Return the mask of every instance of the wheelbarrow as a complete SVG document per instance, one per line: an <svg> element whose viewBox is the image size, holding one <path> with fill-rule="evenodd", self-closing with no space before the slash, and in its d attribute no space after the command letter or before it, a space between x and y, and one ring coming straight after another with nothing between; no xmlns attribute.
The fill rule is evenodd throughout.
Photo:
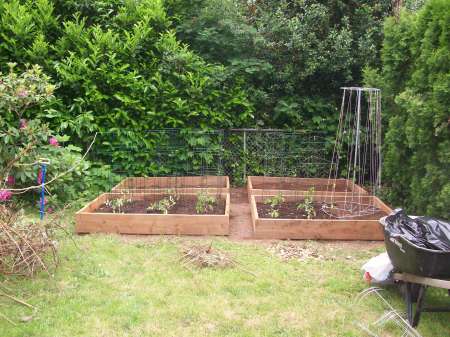
<svg viewBox="0 0 450 337"><path fill-rule="evenodd" d="M394 268L393 278L403 294L406 302L407 316L409 322L414 328L418 325L422 312L450 312L450 307L429 307L425 305L425 298L427 287L433 287L447 289L450 296L450 251L445 251L437 249L432 249L423 247L428 244L418 236L417 241L407 240L407 236L393 232L388 229L389 216L379 219L384 231L385 243L387 252ZM447 238L445 235L438 236L443 233L437 233L438 240L432 242L428 245L433 247L433 244L445 246ZM398 214L402 217L402 221L419 221L420 217L409 217L404 214ZM424 237L428 235L428 239L436 239L433 234L427 233ZM444 241L439 243L439 238Z"/></svg>

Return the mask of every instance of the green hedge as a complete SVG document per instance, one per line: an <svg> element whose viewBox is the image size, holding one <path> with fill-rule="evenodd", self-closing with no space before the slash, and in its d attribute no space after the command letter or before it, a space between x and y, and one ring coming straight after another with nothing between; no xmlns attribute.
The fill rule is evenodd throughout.
<svg viewBox="0 0 450 337"><path fill-rule="evenodd" d="M114 131L117 137L111 141L120 144L145 141L141 130L178 127L183 128L218 128L243 126L251 123L253 109L238 79L228 75L222 66L209 64L180 43L170 29L171 22L161 1L150 0L134 1L53 1L49 0L27 1L0 1L0 35L2 39L0 46L1 67L6 67L6 62L13 61L21 65L28 63L41 65L58 85L55 95L59 100L46 108L46 112L40 112L37 116L50 122L51 126L78 138L79 143L86 143L85 137L93 131ZM36 115L37 111L31 111L28 118ZM126 129L133 132L120 132Z"/></svg>
<svg viewBox="0 0 450 337"><path fill-rule="evenodd" d="M449 128L450 80L450 2L443 0L429 0L418 13L403 11L398 19L391 18L386 21L384 31L385 36L382 52L382 71L378 73L367 70L367 81L383 88L384 115L387 122L387 131L385 137L384 176L387 187L387 196L393 205L406 208L410 213L425 214L449 218L450 213L450 132Z"/></svg>

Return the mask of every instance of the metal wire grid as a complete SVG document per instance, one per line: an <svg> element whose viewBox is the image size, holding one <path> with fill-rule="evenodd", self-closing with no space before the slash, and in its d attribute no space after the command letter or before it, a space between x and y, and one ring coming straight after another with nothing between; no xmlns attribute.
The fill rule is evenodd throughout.
<svg viewBox="0 0 450 337"><path fill-rule="evenodd" d="M255 175L270 176L311 177L327 177L330 162L327 158L332 144L328 142L323 134L314 134L295 131L273 130L243 129L241 130L233 130L228 133L227 142L227 165L225 165L228 174L233 177L235 183L245 182L247 176Z"/></svg>
<svg viewBox="0 0 450 337"><path fill-rule="evenodd" d="M234 179L237 185L243 183L248 175L263 175L317 177L327 177L330 163L329 154L332 148L332 143L326 140L324 135L282 130L246 129L220 130L206 131L200 130L164 129L144 131L139 140L129 141L120 140L127 136L127 131L103 133L99 136L101 140L97 146L93 157L111 165L113 173L126 176L174 176L191 175L195 176L210 175L228 175Z"/></svg>

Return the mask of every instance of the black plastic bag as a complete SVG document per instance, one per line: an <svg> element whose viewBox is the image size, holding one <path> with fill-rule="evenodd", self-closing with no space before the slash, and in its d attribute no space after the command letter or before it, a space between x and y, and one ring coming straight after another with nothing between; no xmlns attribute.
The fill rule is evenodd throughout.
<svg viewBox="0 0 450 337"><path fill-rule="evenodd" d="M395 213L386 217L386 224L385 229L392 235L401 235L403 238L420 247L435 250L450 252L450 223L445 221L427 217L410 218L402 209L398 209L393 212Z"/></svg>

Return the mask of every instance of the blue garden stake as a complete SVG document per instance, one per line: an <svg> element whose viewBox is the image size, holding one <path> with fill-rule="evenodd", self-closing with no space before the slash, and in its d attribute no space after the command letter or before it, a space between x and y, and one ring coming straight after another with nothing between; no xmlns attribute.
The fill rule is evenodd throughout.
<svg viewBox="0 0 450 337"><path fill-rule="evenodd" d="M44 163L42 163L41 170L42 177L41 179L42 189L41 187L40 206L40 219L43 220L45 211L45 185L46 169L47 165Z"/></svg>

